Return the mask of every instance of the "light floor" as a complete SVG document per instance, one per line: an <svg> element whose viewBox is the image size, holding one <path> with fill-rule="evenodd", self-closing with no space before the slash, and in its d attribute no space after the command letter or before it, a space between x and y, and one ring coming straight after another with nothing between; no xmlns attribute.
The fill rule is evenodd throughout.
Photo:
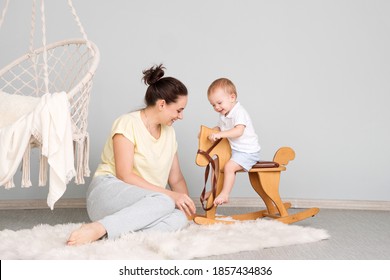
<svg viewBox="0 0 390 280"><path fill-rule="evenodd" d="M203 259L216 259L253 260L257 259L274 260L390 260L390 211L337 210L329 209L321 209L319 214L312 218L296 223L298 225L324 229L328 231L331 237L330 239L318 242L307 244L271 248L255 251L248 251L232 254L209 257ZM55 209L52 211L48 209L22 210L0 210L0 230L7 229L15 230L29 228L39 224L50 224L90 222L85 208L78 208L76 209ZM254 208L247 209L228 207L219 207L219 213L224 214L240 213L258 210Z"/></svg>

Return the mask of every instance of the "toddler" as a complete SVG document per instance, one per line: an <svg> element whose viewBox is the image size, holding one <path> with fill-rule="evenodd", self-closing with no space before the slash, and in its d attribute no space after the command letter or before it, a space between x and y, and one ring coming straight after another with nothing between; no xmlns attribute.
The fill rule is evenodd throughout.
<svg viewBox="0 0 390 280"><path fill-rule="evenodd" d="M218 205L228 203L230 193L233 187L235 179L235 173L239 170L243 169L246 171L250 170L255 163L260 160L260 146L258 141L258 137L253 127L249 114L237 100L237 92L234 84L228 78L221 78L214 81L208 88L208 100L218 114L219 112L219 120L218 125L213 129L219 131L208 136L209 140L213 142L221 138L227 138L230 144L232 152L230 160L225 164L224 171L224 182L222 192L214 199L214 205Z"/></svg>

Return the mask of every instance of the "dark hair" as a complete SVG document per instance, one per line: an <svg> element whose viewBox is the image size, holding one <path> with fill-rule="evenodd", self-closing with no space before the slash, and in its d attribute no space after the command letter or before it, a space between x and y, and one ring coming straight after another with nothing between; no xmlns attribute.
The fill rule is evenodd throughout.
<svg viewBox="0 0 390 280"><path fill-rule="evenodd" d="M163 77L165 68L162 64L153 66L149 69L143 71L144 76L143 80L146 85L149 85L145 94L145 102L147 106L155 106L157 99L163 99L168 104L176 102L179 96L188 96L188 91L184 84L175 78L171 77Z"/></svg>

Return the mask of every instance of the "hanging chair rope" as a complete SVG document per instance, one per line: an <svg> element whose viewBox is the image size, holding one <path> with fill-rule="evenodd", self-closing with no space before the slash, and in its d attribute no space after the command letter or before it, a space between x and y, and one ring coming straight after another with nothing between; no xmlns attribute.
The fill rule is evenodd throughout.
<svg viewBox="0 0 390 280"><path fill-rule="evenodd" d="M49 84L48 61L47 47L46 30L46 26L45 7L44 0L41 0L40 10L41 10L42 35L43 57L44 65L43 63L44 71L44 76L45 92L49 94ZM83 38L86 42L87 46L94 56L94 49L93 49L81 22L77 14L73 4L72 0L67 1L80 32ZM30 52L32 53L34 49L34 40L36 16L36 0L33 0L32 14L31 21L30 45ZM7 1L6 6L8 6L8 0ZM4 13L5 15L6 9Z"/></svg>
<svg viewBox="0 0 390 280"><path fill-rule="evenodd" d="M34 40L35 30L36 12L36 0L32 0L32 8L31 23L30 38L30 42L29 49L30 53L33 53L34 49Z"/></svg>
<svg viewBox="0 0 390 280"><path fill-rule="evenodd" d="M43 56L44 66L43 64L44 70L44 79L45 89L46 93L49 93L49 85L48 66L47 50L46 41L46 26L45 11L44 0L41 0L41 14L42 30L42 34Z"/></svg>
<svg viewBox="0 0 390 280"><path fill-rule="evenodd" d="M32 3L32 10L31 21L30 40L30 45L29 50L32 55L34 51L34 37L35 31L36 11L36 0L33 0ZM34 72L35 88L35 96L38 96L39 91L38 88L39 88L38 81L38 76L37 61L36 56L32 56L31 58L32 60Z"/></svg>
<svg viewBox="0 0 390 280"><path fill-rule="evenodd" d="M6 0L5 5L1 14L0 19L0 29L2 25L4 20L5 16L6 13L8 8L9 0Z"/></svg>
<svg viewBox="0 0 390 280"><path fill-rule="evenodd" d="M72 14L73 15L76 22L79 28L81 35L82 33L83 38L86 42L87 47L89 48L93 55L94 53L94 51L89 40L88 39L87 35L76 12L76 11L71 0L68 0L68 4L71 10Z"/></svg>

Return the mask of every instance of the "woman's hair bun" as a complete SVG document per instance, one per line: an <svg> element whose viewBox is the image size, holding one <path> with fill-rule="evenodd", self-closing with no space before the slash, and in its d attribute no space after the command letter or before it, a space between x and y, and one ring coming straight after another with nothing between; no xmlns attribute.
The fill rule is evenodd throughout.
<svg viewBox="0 0 390 280"><path fill-rule="evenodd" d="M160 65L156 65L152 67L149 69L143 71L144 76L143 79L144 83L148 85L151 85L155 83L159 80L164 76L164 71L165 67L161 64Z"/></svg>
<svg viewBox="0 0 390 280"><path fill-rule="evenodd" d="M143 71L144 76L143 80L147 86L148 85L145 95L145 103L148 107L150 106L154 106L159 99L165 100L166 104L170 104L177 101L179 96L187 96L188 94L187 89L183 83L177 79L173 77L163 77L165 68L162 64L153 66L149 69Z"/></svg>

